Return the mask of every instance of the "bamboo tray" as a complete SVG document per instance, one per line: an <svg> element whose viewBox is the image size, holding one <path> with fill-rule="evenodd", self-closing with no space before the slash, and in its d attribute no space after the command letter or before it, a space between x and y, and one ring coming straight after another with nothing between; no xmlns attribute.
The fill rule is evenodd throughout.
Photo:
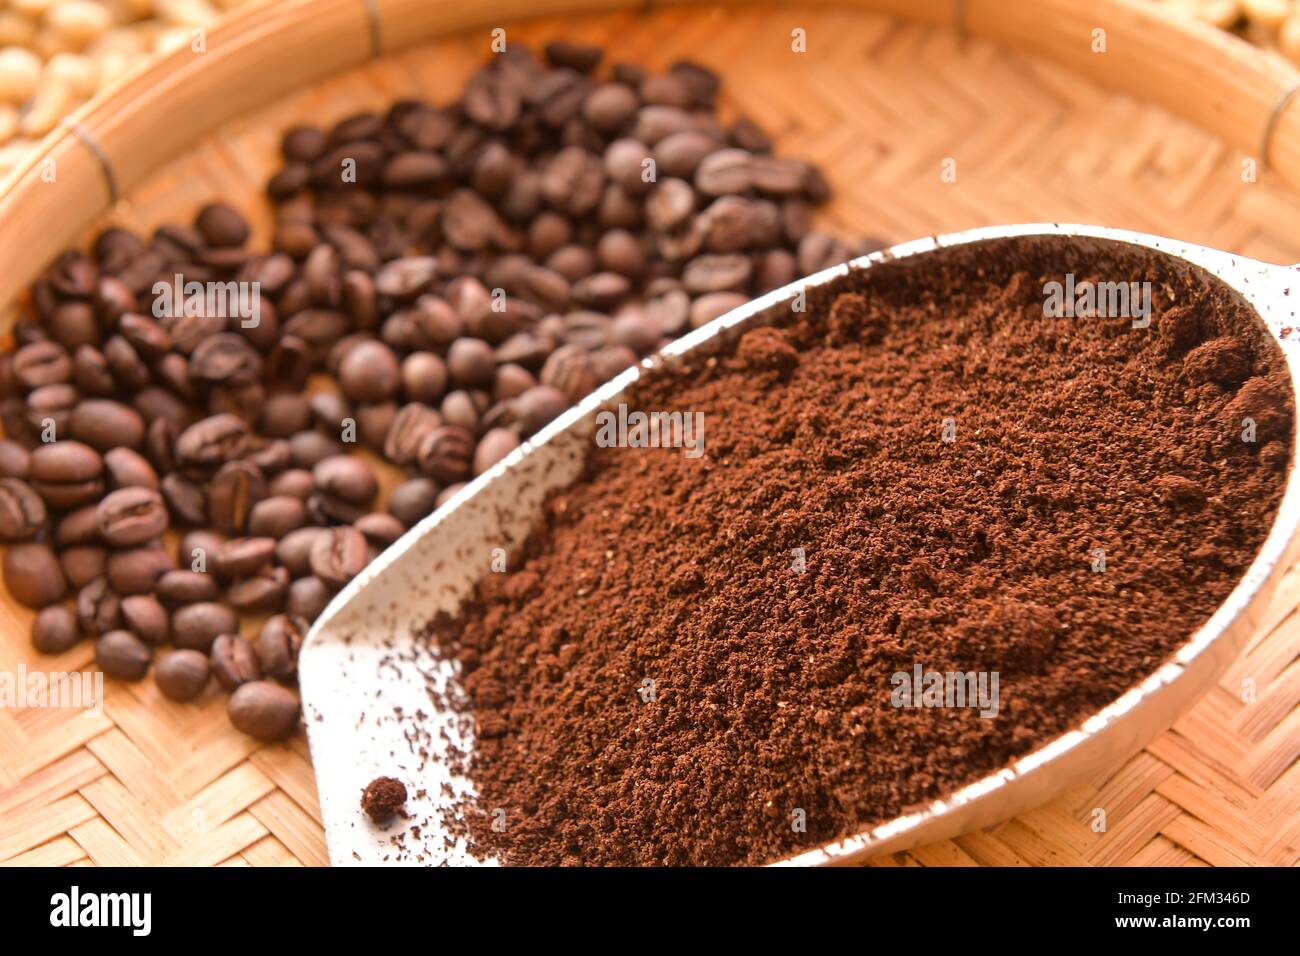
<svg viewBox="0 0 1300 956"><path fill-rule="evenodd" d="M444 99L486 55L490 29L504 25L510 42L534 44L559 35L611 45L614 57L661 65L689 56L724 74L723 104L761 119L783 151L820 162L837 190L826 223L846 235L870 233L890 241L995 223L1054 220L1095 223L1165 234L1278 262L1300 261L1300 113L1292 98L1300 80L1293 68L1205 26L1172 21L1138 1L871 0L822 6L655 6L616 0L487 3L476 0L296 0L244 9L208 36L206 54L175 53L84 108L0 188L0 310L11 319L13 300L44 262L107 220L140 229L188 216L207 199L222 196L246 211L264 239L270 217L260 192L283 128L299 120L327 121L408 94ZM321 864L326 858L313 779L302 734L282 745L260 746L227 726L223 695L211 690L197 705L167 702L148 680L131 686L109 681L103 715L67 711L0 709L0 861L21 864ZM1114 773L992 829L876 860L876 865L1292 865L1300 860L1300 571L1292 568L1242 657L1197 707ZM35 655L27 639L31 615L4 598L0 604L0 671L93 667L88 642L56 659ZM790 52L794 28L806 30L807 54ZM956 161L956 182L940 179L945 160ZM1105 30L1106 53L1093 53L1095 29ZM41 182L49 159L55 160L56 183ZM377 59L374 53L434 41ZM520 21L541 11L554 19Z"/></svg>

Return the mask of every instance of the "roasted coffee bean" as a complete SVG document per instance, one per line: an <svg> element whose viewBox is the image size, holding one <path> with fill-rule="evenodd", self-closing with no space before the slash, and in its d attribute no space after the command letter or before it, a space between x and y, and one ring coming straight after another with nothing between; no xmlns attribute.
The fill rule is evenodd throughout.
<svg viewBox="0 0 1300 956"><path fill-rule="evenodd" d="M157 361L169 354L172 344L171 336L158 322L145 316L131 313L121 316L118 322L118 331L127 341L142 359L148 361Z"/></svg>
<svg viewBox="0 0 1300 956"><path fill-rule="evenodd" d="M433 403L439 401L447 388L448 380L448 373L446 365L440 356L432 352L414 352L406 357L401 363L400 374L402 387L407 398L412 402Z"/></svg>
<svg viewBox="0 0 1300 956"><path fill-rule="evenodd" d="M398 299L412 299L426 291L437 276L437 261L431 256L408 256L385 264L375 276L375 288L378 293Z"/></svg>
<svg viewBox="0 0 1300 956"><path fill-rule="evenodd" d="M66 579L73 589L79 589L94 579L105 575L108 553L105 548L94 545L78 545L65 549L59 553L59 560Z"/></svg>
<svg viewBox="0 0 1300 956"><path fill-rule="evenodd" d="M175 445L179 432L177 424L168 419L161 418L151 422L147 429L144 452L155 468L162 472L171 472L176 466Z"/></svg>
<svg viewBox="0 0 1300 956"><path fill-rule="evenodd" d="M138 391L148 384L150 376L148 367L130 343L123 336L115 335L107 340L102 349L103 355L116 386L120 389L129 392Z"/></svg>
<svg viewBox="0 0 1300 956"><path fill-rule="evenodd" d="M153 597L145 595L131 595L120 600L120 612L124 626L148 644L159 645L168 641L170 637L170 616L161 603Z"/></svg>
<svg viewBox="0 0 1300 956"><path fill-rule="evenodd" d="M323 494L356 505L368 505L378 493L378 483L372 468L360 458L349 455L336 455L322 460L313 468L313 479L318 490Z"/></svg>
<svg viewBox="0 0 1300 956"><path fill-rule="evenodd" d="M248 239L250 230L242 215L232 207L224 203L217 202L206 205L200 210L195 220L195 226L210 245L220 247L241 247Z"/></svg>
<svg viewBox="0 0 1300 956"><path fill-rule="evenodd" d="M205 529L188 531L180 540L177 553L179 564L182 568L195 571L206 572L209 568L209 561L219 548L228 540L227 536Z"/></svg>
<svg viewBox="0 0 1300 956"><path fill-rule="evenodd" d="M571 403L576 403L600 384L600 379L592 368L589 354L586 350L575 345L565 345L557 349L547 360L539 377L542 384L552 386L564 393Z"/></svg>
<svg viewBox="0 0 1300 956"><path fill-rule="evenodd" d="M193 380L210 386L223 385L237 386L254 384L260 381L262 373L262 359L239 334L223 333L207 337L197 344L190 355L189 364L190 375Z"/></svg>
<svg viewBox="0 0 1300 956"><path fill-rule="evenodd" d="M519 445L519 436L512 431L504 428L493 428L486 432L478 444L473 457L473 471L475 475L481 474L505 457Z"/></svg>
<svg viewBox="0 0 1300 956"><path fill-rule="evenodd" d="M170 514L179 522L190 525L199 525L207 520L207 499L201 487L176 473L169 473L160 482L160 490L167 504Z"/></svg>
<svg viewBox="0 0 1300 956"><path fill-rule="evenodd" d="M83 345L96 345L100 339L100 331L94 308L90 303L81 301L62 302L56 309L49 323L49 330L53 339L71 351Z"/></svg>
<svg viewBox="0 0 1300 956"><path fill-rule="evenodd" d="M70 512L62 517L55 528L54 543L60 547L100 543L97 519L97 505L88 505Z"/></svg>
<svg viewBox="0 0 1300 956"><path fill-rule="evenodd" d="M490 382L496 365L495 355L490 345L479 339L464 337L453 342L447 354L447 369L452 383L461 387L481 386Z"/></svg>
<svg viewBox="0 0 1300 956"><path fill-rule="evenodd" d="M478 405L468 391L462 390L457 390L447 394L441 404L439 411L444 424L457 426L471 432L476 432L479 426L480 412Z"/></svg>
<svg viewBox="0 0 1300 956"><path fill-rule="evenodd" d="M6 439L0 439L0 478L27 480L30 473L30 453L16 442Z"/></svg>
<svg viewBox="0 0 1300 956"><path fill-rule="evenodd" d="M232 609L222 603L204 602L184 606L173 613L171 625L173 643L179 647L197 650L208 653L216 637L222 634L238 633L238 617Z"/></svg>
<svg viewBox="0 0 1300 956"><path fill-rule="evenodd" d="M136 681L141 679L147 674L152 658L152 649L135 635L125 630L113 630L104 634L96 641L95 650L96 662L102 671L109 676L128 681Z"/></svg>
<svg viewBox="0 0 1300 956"><path fill-rule="evenodd" d="M211 556L212 568L218 575L227 580L236 580L253 574L266 564L275 552L276 542L273 538L242 537L232 539L221 544Z"/></svg>
<svg viewBox="0 0 1300 956"><path fill-rule="evenodd" d="M249 642L239 634L223 634L217 636L212 643L209 657L211 672L226 691L232 692L244 683L260 679L262 669L259 663L258 656Z"/></svg>
<svg viewBox="0 0 1300 956"><path fill-rule="evenodd" d="M11 545L5 550L3 558L3 576L11 596L22 605L31 608L43 608L61 600L67 591L67 585L59 562L52 549L41 543L24 542Z"/></svg>
<svg viewBox="0 0 1300 956"><path fill-rule="evenodd" d="M289 533L277 543L275 551L276 559L296 578L310 573L310 554L313 544L320 538L328 533L327 529L318 527L305 527Z"/></svg>
<svg viewBox="0 0 1300 956"><path fill-rule="evenodd" d="M350 350L340 363L338 371L339 383L343 393L353 402L370 403L386 401L396 394L401 383L401 368L397 358L389 347L378 341L361 342Z"/></svg>
<svg viewBox="0 0 1300 956"><path fill-rule="evenodd" d="M163 695L173 700L182 702L191 700L199 695L207 685L210 675L210 664L208 656L197 650L183 649L168 652L160 656L155 667L155 682Z"/></svg>
<svg viewBox="0 0 1300 956"><path fill-rule="evenodd" d="M83 638L75 614L67 607L55 604L43 609L36 615L32 627L32 643L36 650L43 654L60 654L74 647Z"/></svg>
<svg viewBox="0 0 1300 956"><path fill-rule="evenodd" d="M717 196L729 194L741 194L747 192L754 184L754 156L740 149L729 148L719 150L704 157L698 165L694 178L695 189L708 196Z"/></svg>
<svg viewBox="0 0 1300 956"><path fill-rule="evenodd" d="M733 292L718 292L701 296L690 305L689 322L692 328L698 328L729 312L745 304L748 300L744 294Z"/></svg>
<svg viewBox="0 0 1300 956"><path fill-rule="evenodd" d="M202 471L214 470L226 462L239 457L246 451L249 441L249 431L247 423L239 417L229 414L217 414L203 419L186 429L176 440L175 453L177 461L181 466Z"/></svg>
<svg viewBox="0 0 1300 956"><path fill-rule="evenodd" d="M285 611L289 616L301 618L309 623L315 621L328 604L332 597L332 591L320 578L310 575L291 582L286 599Z"/></svg>
<svg viewBox="0 0 1300 956"><path fill-rule="evenodd" d="M439 487L432 481L426 478L415 478L404 482L394 487L388 498L388 511L407 528L412 527L433 510Z"/></svg>
<svg viewBox="0 0 1300 956"><path fill-rule="evenodd" d="M543 196L552 207L571 216L580 217L591 213L600 201L606 181L604 166L600 158L577 146L570 146L562 149L549 161L542 172L541 187Z"/></svg>
<svg viewBox="0 0 1300 956"><path fill-rule="evenodd" d="M77 595L76 605L78 622L83 632L93 636L101 635L119 626L121 622L120 605L120 598L111 588L106 578L101 577L89 582L80 589Z"/></svg>
<svg viewBox="0 0 1300 956"><path fill-rule="evenodd" d="M592 72L603 57L603 49L597 46L579 44L571 41L555 40L547 43L544 48L546 59L553 65L572 69L582 73Z"/></svg>
<svg viewBox="0 0 1300 956"><path fill-rule="evenodd" d="M155 469L143 455L129 448L119 447L108 450L102 457L110 488L117 489L132 487L160 490L160 483Z"/></svg>
<svg viewBox="0 0 1300 956"><path fill-rule="evenodd" d="M570 403L567 396L557 388L547 385L538 385L523 393L516 401L516 410L525 436L535 432L567 409Z"/></svg>
<svg viewBox="0 0 1300 956"><path fill-rule="evenodd" d="M744 291L752 275L752 263L749 257L742 255L701 255L690 261L683 271L682 278L686 291L695 294L704 294L728 291Z"/></svg>
<svg viewBox="0 0 1300 956"><path fill-rule="evenodd" d="M252 575L232 583L227 592L227 601L241 613L259 613L276 612L282 610L290 581L290 576L286 568L267 565Z"/></svg>
<svg viewBox="0 0 1300 956"><path fill-rule="evenodd" d="M42 341L23 346L13 355L13 373L20 386L27 391L46 385L70 381L72 365L67 349L53 341Z"/></svg>
<svg viewBox="0 0 1300 956"><path fill-rule="evenodd" d="M354 522L354 527L361 531L369 543L381 551L397 540L406 530L402 523L390 514L378 512L362 516Z"/></svg>
<svg viewBox="0 0 1300 956"><path fill-rule="evenodd" d="M146 593L152 591L159 577L175 567L175 561L171 554L156 545L151 544L118 552L109 555L106 571L109 584L116 593L123 596Z"/></svg>
<svg viewBox="0 0 1300 956"><path fill-rule="evenodd" d="M248 461L238 460L223 465L215 474L210 485L208 495L208 510L210 523L217 531L227 534L239 534L246 528L252 508L266 496L267 488L265 479L260 468Z"/></svg>
<svg viewBox="0 0 1300 956"><path fill-rule="evenodd" d="M264 476L274 476L289 468L292 463L292 452L288 442L282 439L274 439L260 445L247 453L245 460L261 469Z"/></svg>
<svg viewBox="0 0 1300 956"><path fill-rule="evenodd" d="M248 533L254 537L266 537L278 540L305 524L306 516L302 499L286 495L265 498L255 505L250 513L247 525Z"/></svg>
<svg viewBox="0 0 1300 956"><path fill-rule="evenodd" d="M285 688L268 681L252 681L242 685L232 694L228 703L228 715L233 726L240 731L256 739L269 742L284 739L292 734L299 724L300 707L297 697Z"/></svg>
<svg viewBox="0 0 1300 956"><path fill-rule="evenodd" d="M334 588L340 588L363 570L369 562L368 543L361 533L349 525L327 529L327 533L317 538L312 544L309 554L309 563L312 573Z"/></svg>
<svg viewBox="0 0 1300 956"><path fill-rule="evenodd" d="M304 500L315 490L310 471L302 468L289 468L274 477L268 487L269 495L274 496L288 496Z"/></svg>
<svg viewBox="0 0 1300 956"><path fill-rule="evenodd" d="M2 478L0 482L0 541L13 542L32 539L44 527L47 519L47 512L44 501L27 483L16 478Z"/></svg>
<svg viewBox="0 0 1300 956"><path fill-rule="evenodd" d="M641 104L637 93L620 83L607 83L596 86L588 95L582 108L584 118L592 127L605 133L613 133L627 125L634 117Z"/></svg>
<svg viewBox="0 0 1300 956"><path fill-rule="evenodd" d="M465 480L470 476L475 444L472 432L453 425L444 425L435 429L426 436L418 451L418 464L423 473L444 485Z"/></svg>
<svg viewBox="0 0 1300 956"><path fill-rule="evenodd" d="M415 463L420 448L427 435L442 425L442 416L434 409L416 401L402 407L396 416L385 441L383 453L394 464L405 465Z"/></svg>
<svg viewBox="0 0 1300 956"><path fill-rule="evenodd" d="M103 463L99 454L90 446L74 441L59 441L43 445L33 450L30 462L31 485L49 505L62 509L73 508L99 498L103 492Z"/></svg>
<svg viewBox="0 0 1300 956"><path fill-rule="evenodd" d="M165 572L157 580L154 587L154 592L161 601L174 608L190 604L215 601L220 595L220 587L214 576L210 573L181 568Z"/></svg>
<svg viewBox="0 0 1300 956"><path fill-rule="evenodd" d="M297 661L300 649L309 627L308 620L278 613L269 618L263 626L257 641L257 655L264 673L283 681L291 681L297 678Z"/></svg>
<svg viewBox="0 0 1300 956"><path fill-rule="evenodd" d="M346 449L342 442L318 432L302 432L289 439L293 463L297 468L312 469L321 461L332 456L346 454Z"/></svg>
<svg viewBox="0 0 1300 956"><path fill-rule="evenodd" d="M312 410L310 402L306 396L296 393L278 393L269 396L260 418L260 432L269 437L283 439L310 427L312 419Z"/></svg>
<svg viewBox="0 0 1300 956"><path fill-rule="evenodd" d="M128 487L109 493L97 507L97 519L102 539L115 548L125 548L141 544L162 534L167 528L169 521L168 511L161 494L148 488Z"/></svg>
<svg viewBox="0 0 1300 956"><path fill-rule="evenodd" d="M35 432L54 437L71 434L71 422L74 408L79 400L78 392L74 386L62 383L43 386L30 392L27 398L27 416L31 427Z"/></svg>

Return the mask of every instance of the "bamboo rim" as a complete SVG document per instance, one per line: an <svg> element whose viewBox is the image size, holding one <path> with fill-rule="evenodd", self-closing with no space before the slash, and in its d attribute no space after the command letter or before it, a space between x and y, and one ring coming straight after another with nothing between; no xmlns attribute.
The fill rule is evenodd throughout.
<svg viewBox="0 0 1300 956"><path fill-rule="evenodd" d="M58 127L0 185L0 261L7 265L0 305L7 326L20 293L58 253L162 165L229 120L306 85L363 65L370 59L459 32L483 28L485 52L491 28L529 17L609 13L648 7L643 0L419 0L290 0L243 6L205 36L205 52L182 48L145 64L90 100ZM1300 73L1283 60L1205 24L1173 15L1144 0L847 0L836 5L952 29L1062 63L1097 83L1148 99L1210 131L1262 166L1271 165L1290 186L1300 188L1300 114L1293 101L1300 90ZM718 6L694 0L672 0L672 5Z"/></svg>

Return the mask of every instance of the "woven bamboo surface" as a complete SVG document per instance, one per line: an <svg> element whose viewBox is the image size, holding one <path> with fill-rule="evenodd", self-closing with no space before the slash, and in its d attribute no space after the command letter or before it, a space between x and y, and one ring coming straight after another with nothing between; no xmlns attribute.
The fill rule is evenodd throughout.
<svg viewBox="0 0 1300 956"><path fill-rule="evenodd" d="M1300 262L1300 199L1262 171L1258 182L1242 182L1242 156L1205 132L1136 99L1101 89L1053 65L940 31L859 13L683 10L510 25L509 42L535 42L561 35L610 44L612 57L661 66L683 56L709 63L725 75L724 105L762 119L784 150L820 162L838 191L826 217L844 235L870 233L890 241L987 224L1055 220L1097 223L1167 234L1277 262ZM148 680L132 686L109 681L102 715L51 709L0 709L0 861L13 864L133 864L318 865L327 861L313 778L303 735L281 745L259 745L228 727L222 694L210 689L197 705L170 703ZM1112 774L992 829L874 861L878 865L1293 865L1300 861L1300 622L1300 571L1292 569L1248 650L1207 697L1174 727ZM112 219L140 229L192 213L205 199L220 196L238 204L266 231L261 185L273 162L280 128L308 117L322 122L411 93L443 99L487 53L486 33L460 37L385 59L229 125L191 154L169 165L119 205ZM39 658L28 644L29 613L0 603L0 669L58 671L94 667L89 642L58 658ZM806 29L808 53L791 53L790 30ZM940 178L945 160L955 160L956 181ZM1254 702L1242 701L1246 680L1257 688ZM1097 808L1105 811L1105 829L1096 828Z"/></svg>

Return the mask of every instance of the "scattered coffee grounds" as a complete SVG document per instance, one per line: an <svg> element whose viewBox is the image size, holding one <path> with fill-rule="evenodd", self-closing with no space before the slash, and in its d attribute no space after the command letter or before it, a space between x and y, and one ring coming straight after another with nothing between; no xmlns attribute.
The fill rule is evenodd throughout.
<svg viewBox="0 0 1300 956"><path fill-rule="evenodd" d="M241 212L220 201L200 207L191 223L160 224L149 236L109 227L84 251L68 250L39 277L14 328L15 350L0 355L0 540L8 545L1 570L11 596L33 609L62 609L37 617L32 636L37 649L57 653L92 638L100 668L122 681L144 678L159 647L169 644L210 658L205 670L190 653L154 670L163 693L197 698L212 676L231 696L231 721L247 734L276 740L297 728L297 656L304 634L335 593L384 548L571 404L670 340L763 292L880 244L868 241L856 250L812 227L812 211L831 194L816 166L778 154L757 124L717 109L719 79L704 67L684 61L656 74L629 63L602 64L602 50L558 41L540 57L514 42L473 74L458 99L437 105L411 98L322 127L305 124L286 130L267 194L274 207L273 235L260 248ZM377 461L405 479L384 493Z"/></svg>
<svg viewBox="0 0 1300 956"><path fill-rule="evenodd" d="M407 798L407 790L402 782L392 777L380 776L371 781L363 790L361 804L363 810L375 824L382 825L390 821L393 817L402 812Z"/></svg>
<svg viewBox="0 0 1300 956"><path fill-rule="evenodd" d="M1239 580L1271 527L1291 455L1293 408L1282 354L1246 307L1228 291L1156 256L1071 254L1067 245L1007 241L859 271L810 294L807 310L746 333L734 349L645 377L628 403L632 409L704 413L706 455L695 460L672 448L595 447L582 480L548 499L543 520L508 574L489 574L458 618L439 617L429 628L440 653L459 660L479 742L466 761L478 798L448 821L480 853L518 864L758 864L856 833L984 776L1078 723L1153 671L1204 622ZM1153 297L1150 327L1134 328L1130 318L1045 318L1044 286L1071 273L1095 281L1150 281ZM996 717L969 706L895 706L899 679L917 670L999 675Z"/></svg>

